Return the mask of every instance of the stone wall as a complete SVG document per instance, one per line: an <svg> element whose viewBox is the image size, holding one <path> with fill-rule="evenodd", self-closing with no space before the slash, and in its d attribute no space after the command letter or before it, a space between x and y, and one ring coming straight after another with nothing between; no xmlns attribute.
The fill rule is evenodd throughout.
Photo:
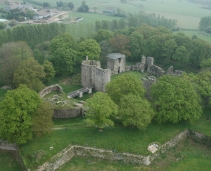
<svg viewBox="0 0 211 171"><path fill-rule="evenodd" d="M203 144L211 146L211 138L202 134L201 133L190 130L185 130L177 135L172 139L168 141L162 145L161 146L158 151L153 154L151 154L147 156L139 155L127 153L122 153L114 152L110 150L98 149L90 147L87 147L75 145L72 146L70 145L64 149L56 155L48 162L44 163L42 166L38 167L37 171L53 171L57 169L71 159L72 157L77 156L89 156L103 159L112 160L120 160L125 162L126 163L133 163L137 164L150 165L154 160L160 156L160 154L164 153L171 148L175 146L179 143L187 139L187 138L191 138L202 143Z"/></svg>
<svg viewBox="0 0 211 171"><path fill-rule="evenodd" d="M121 160L125 162L148 165L150 164L148 155L147 157L140 155L131 154L127 153L116 153L110 150L99 149L74 145L75 146L69 146L63 150L51 159L51 161L49 162L44 163L42 166L38 167L37 171L53 171L57 169L75 156L84 156L82 157L89 156L103 159L112 160Z"/></svg>
<svg viewBox="0 0 211 171"><path fill-rule="evenodd" d="M63 93L63 90L61 86L57 84L53 85L52 85L44 88L39 94L42 99L45 95L46 95L52 92L53 91L57 91L61 93Z"/></svg>
<svg viewBox="0 0 211 171"><path fill-rule="evenodd" d="M119 74L120 73L125 72L125 67L126 59L125 55L118 53L110 53L112 54L108 54L107 57L107 68L111 70L111 75Z"/></svg>
<svg viewBox="0 0 211 171"><path fill-rule="evenodd" d="M109 69L104 69L100 68L100 63L99 61L89 60L88 59L82 62L81 75L81 83L83 87L94 87L95 89L95 90L104 92L105 90L105 86L109 81L110 83L111 70Z"/></svg>
<svg viewBox="0 0 211 171"><path fill-rule="evenodd" d="M81 116L83 115L83 108L79 107L74 107L76 108L64 109L54 109L54 112L53 117L56 118L71 118Z"/></svg>
<svg viewBox="0 0 211 171"><path fill-rule="evenodd" d="M14 150L12 151L17 150L17 148L16 144L11 144L6 141L4 141L0 139L0 149L5 150Z"/></svg>

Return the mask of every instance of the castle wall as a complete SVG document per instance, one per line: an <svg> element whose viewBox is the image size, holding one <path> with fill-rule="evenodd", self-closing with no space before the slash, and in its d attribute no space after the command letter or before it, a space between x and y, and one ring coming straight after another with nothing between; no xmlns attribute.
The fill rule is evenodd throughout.
<svg viewBox="0 0 211 171"><path fill-rule="evenodd" d="M82 62L81 71L81 83L83 87L93 87L95 83L95 73L96 67L99 67L100 69L100 62L98 61L86 60Z"/></svg>
<svg viewBox="0 0 211 171"><path fill-rule="evenodd" d="M110 83L111 70L109 69L102 69L100 66L100 62L96 61L88 60L86 60L82 62L81 73L81 83L83 87L94 87L96 91L100 91L105 92L105 86L109 81Z"/></svg>
<svg viewBox="0 0 211 171"><path fill-rule="evenodd" d="M120 73L125 72L125 65L126 59L124 55L120 54L115 54L116 53L112 54L109 54L107 57L107 68L111 69L111 75L119 74Z"/></svg>
<svg viewBox="0 0 211 171"><path fill-rule="evenodd" d="M100 91L105 92L105 87L108 82L110 82L111 72L111 70L109 69L96 68L95 75L95 89L96 91Z"/></svg>

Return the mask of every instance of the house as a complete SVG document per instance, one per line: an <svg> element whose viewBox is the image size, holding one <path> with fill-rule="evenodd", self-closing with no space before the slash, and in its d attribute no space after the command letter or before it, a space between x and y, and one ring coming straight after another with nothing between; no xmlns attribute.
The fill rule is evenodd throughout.
<svg viewBox="0 0 211 171"><path fill-rule="evenodd" d="M34 15L33 20L39 20L46 19L52 16L52 14L50 10L45 11L47 10L40 10L42 11L37 11L35 17Z"/></svg>

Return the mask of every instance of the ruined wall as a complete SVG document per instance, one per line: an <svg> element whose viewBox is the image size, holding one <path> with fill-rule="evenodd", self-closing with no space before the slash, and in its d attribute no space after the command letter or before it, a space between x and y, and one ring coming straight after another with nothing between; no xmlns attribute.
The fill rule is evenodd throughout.
<svg viewBox="0 0 211 171"><path fill-rule="evenodd" d="M125 67L126 59L125 55L117 53L112 53L114 54L109 54L107 57L107 69L108 67L111 71L111 75L119 74L120 73L125 72ZM116 58L108 57L110 56L116 56Z"/></svg>
<svg viewBox="0 0 211 171"><path fill-rule="evenodd" d="M211 142L211 138L202 134L201 133L190 130L185 130L177 135L173 138L162 145L161 146L158 151L153 154L151 154L147 156L139 155L127 153L122 153L114 152L110 150L98 149L90 147L79 146L75 145L72 146L70 145L53 157L52 157L50 161L43 164L42 166L38 167L37 171L53 171L57 169L71 159L72 157L77 156L90 156L103 159L114 160L120 160L125 162L126 163L132 163L144 165L149 165L157 158L163 153L164 153L169 149L175 146L179 143L187 139L187 138L191 138L204 144L210 146Z"/></svg>
<svg viewBox="0 0 211 171"><path fill-rule="evenodd" d="M53 171L57 169L71 159L72 157L77 156L89 156L103 159L112 160L121 160L127 163L132 163L148 165L150 164L148 155L147 157L140 155L131 154L127 153L116 153L110 150L99 149L74 145L75 146L69 146L63 150L51 159L51 161L49 162L44 163L42 166L38 167L37 171Z"/></svg>
<svg viewBox="0 0 211 171"><path fill-rule="evenodd" d="M54 109L54 112L53 117L56 118L71 118L81 116L83 115L83 108L77 107L73 108L67 109Z"/></svg>
<svg viewBox="0 0 211 171"><path fill-rule="evenodd" d="M105 92L105 87L108 82L110 82L111 70L109 69L96 68L95 73L95 89L96 91L100 91Z"/></svg>
<svg viewBox="0 0 211 171"><path fill-rule="evenodd" d="M82 62L81 75L81 83L83 87L93 87L96 89L94 90L105 92L105 86L110 80L111 73L110 69L104 69L100 68L100 62L98 61L86 60Z"/></svg>
<svg viewBox="0 0 211 171"><path fill-rule="evenodd" d="M81 71L81 83L83 87L93 87L95 82L95 68L99 67L100 69L100 62L98 61L90 60L86 60L82 62Z"/></svg>
<svg viewBox="0 0 211 171"><path fill-rule="evenodd" d="M53 85L52 85L44 88L39 94L42 99L45 95L46 95L52 92L53 91L57 91L61 93L63 93L63 90L61 86L57 84Z"/></svg>
<svg viewBox="0 0 211 171"><path fill-rule="evenodd" d="M0 149L5 150L14 150L12 151L17 150L17 148L16 144L11 144L6 141L4 141L0 139Z"/></svg>

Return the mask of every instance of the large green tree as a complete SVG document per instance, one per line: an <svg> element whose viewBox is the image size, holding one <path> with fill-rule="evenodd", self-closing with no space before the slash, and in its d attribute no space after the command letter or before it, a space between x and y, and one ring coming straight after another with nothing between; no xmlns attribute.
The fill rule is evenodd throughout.
<svg viewBox="0 0 211 171"><path fill-rule="evenodd" d="M208 106L210 104L211 100L211 71L209 70L205 70L197 74L196 75L194 82L195 85L196 83L196 88L198 93L201 97L203 101L203 105L206 106Z"/></svg>
<svg viewBox="0 0 211 171"><path fill-rule="evenodd" d="M176 123L182 120L187 120L191 122L191 123L199 119L202 113L202 109L200 103L200 97L199 97L190 81L181 77L179 77L168 75L164 75L158 79L158 83L151 86L152 104L154 108L155 114L155 119L160 123L171 122Z"/></svg>
<svg viewBox="0 0 211 171"><path fill-rule="evenodd" d="M44 67L37 62L34 58L30 58L26 60L23 60L18 67L14 74L14 83L17 88L20 84L25 84L30 88L38 92L43 88L44 88L44 86L41 80L45 77Z"/></svg>
<svg viewBox="0 0 211 171"><path fill-rule="evenodd" d="M32 132L30 128L32 124L31 119L32 115L38 107L41 102L41 100L39 96L35 91L31 90L24 85L20 85L20 87L14 90L8 90L6 94L4 99L0 104L0 137L9 141L10 142L19 144L23 144L27 142L28 140L32 139Z"/></svg>
<svg viewBox="0 0 211 171"><path fill-rule="evenodd" d="M54 112L53 107L51 103L46 101L41 102L36 110L32 115L32 129L33 133L37 136L40 136L47 133L50 133L52 129L53 125L52 119L53 115Z"/></svg>
<svg viewBox="0 0 211 171"><path fill-rule="evenodd" d="M154 115L154 113L150 103L144 98L136 95L130 94L123 96L120 101L119 108L119 113L118 115L124 126L133 126L137 127L142 130L143 129L144 129L150 124L152 119Z"/></svg>
<svg viewBox="0 0 211 171"><path fill-rule="evenodd" d="M99 44L93 39L87 39L83 41L78 45L78 52L81 59L83 59L87 56L90 58L88 59L95 60L99 60L100 56L101 49Z"/></svg>
<svg viewBox="0 0 211 171"><path fill-rule="evenodd" d="M87 110L86 115L87 119L86 120L86 124L87 122L88 126L94 126L98 128L100 128L101 131L103 127L114 126L114 124L112 120L111 121L111 116L115 116L117 114L118 110L117 106L116 105L106 93L98 92L91 97L91 98L86 101L85 108Z"/></svg>
<svg viewBox="0 0 211 171"><path fill-rule="evenodd" d="M75 64L77 60L77 45L74 39L71 35L64 33L66 34L63 34L54 38L51 42L50 47L50 61L52 62L57 75L62 75L71 74L73 71L73 67ZM78 60L79 62L79 59Z"/></svg>
<svg viewBox="0 0 211 171"><path fill-rule="evenodd" d="M3 84L12 86L13 88L14 84L14 73L18 66L19 66L20 62L31 57L32 57L32 52L28 45L24 42L11 42L9 43L3 44L0 50L0 77Z"/></svg>
<svg viewBox="0 0 211 171"><path fill-rule="evenodd" d="M52 79L52 77L53 79L55 75L55 71L53 67L52 63L47 60L45 60L43 64L45 74L46 74L43 81L46 83L49 83Z"/></svg>
<svg viewBox="0 0 211 171"><path fill-rule="evenodd" d="M126 74L119 76L110 82L106 85L106 91L112 100L118 105L119 105L121 98L125 95L131 94L136 95L142 97L144 97L145 91L144 87L143 87L142 83L138 78L131 74Z"/></svg>

